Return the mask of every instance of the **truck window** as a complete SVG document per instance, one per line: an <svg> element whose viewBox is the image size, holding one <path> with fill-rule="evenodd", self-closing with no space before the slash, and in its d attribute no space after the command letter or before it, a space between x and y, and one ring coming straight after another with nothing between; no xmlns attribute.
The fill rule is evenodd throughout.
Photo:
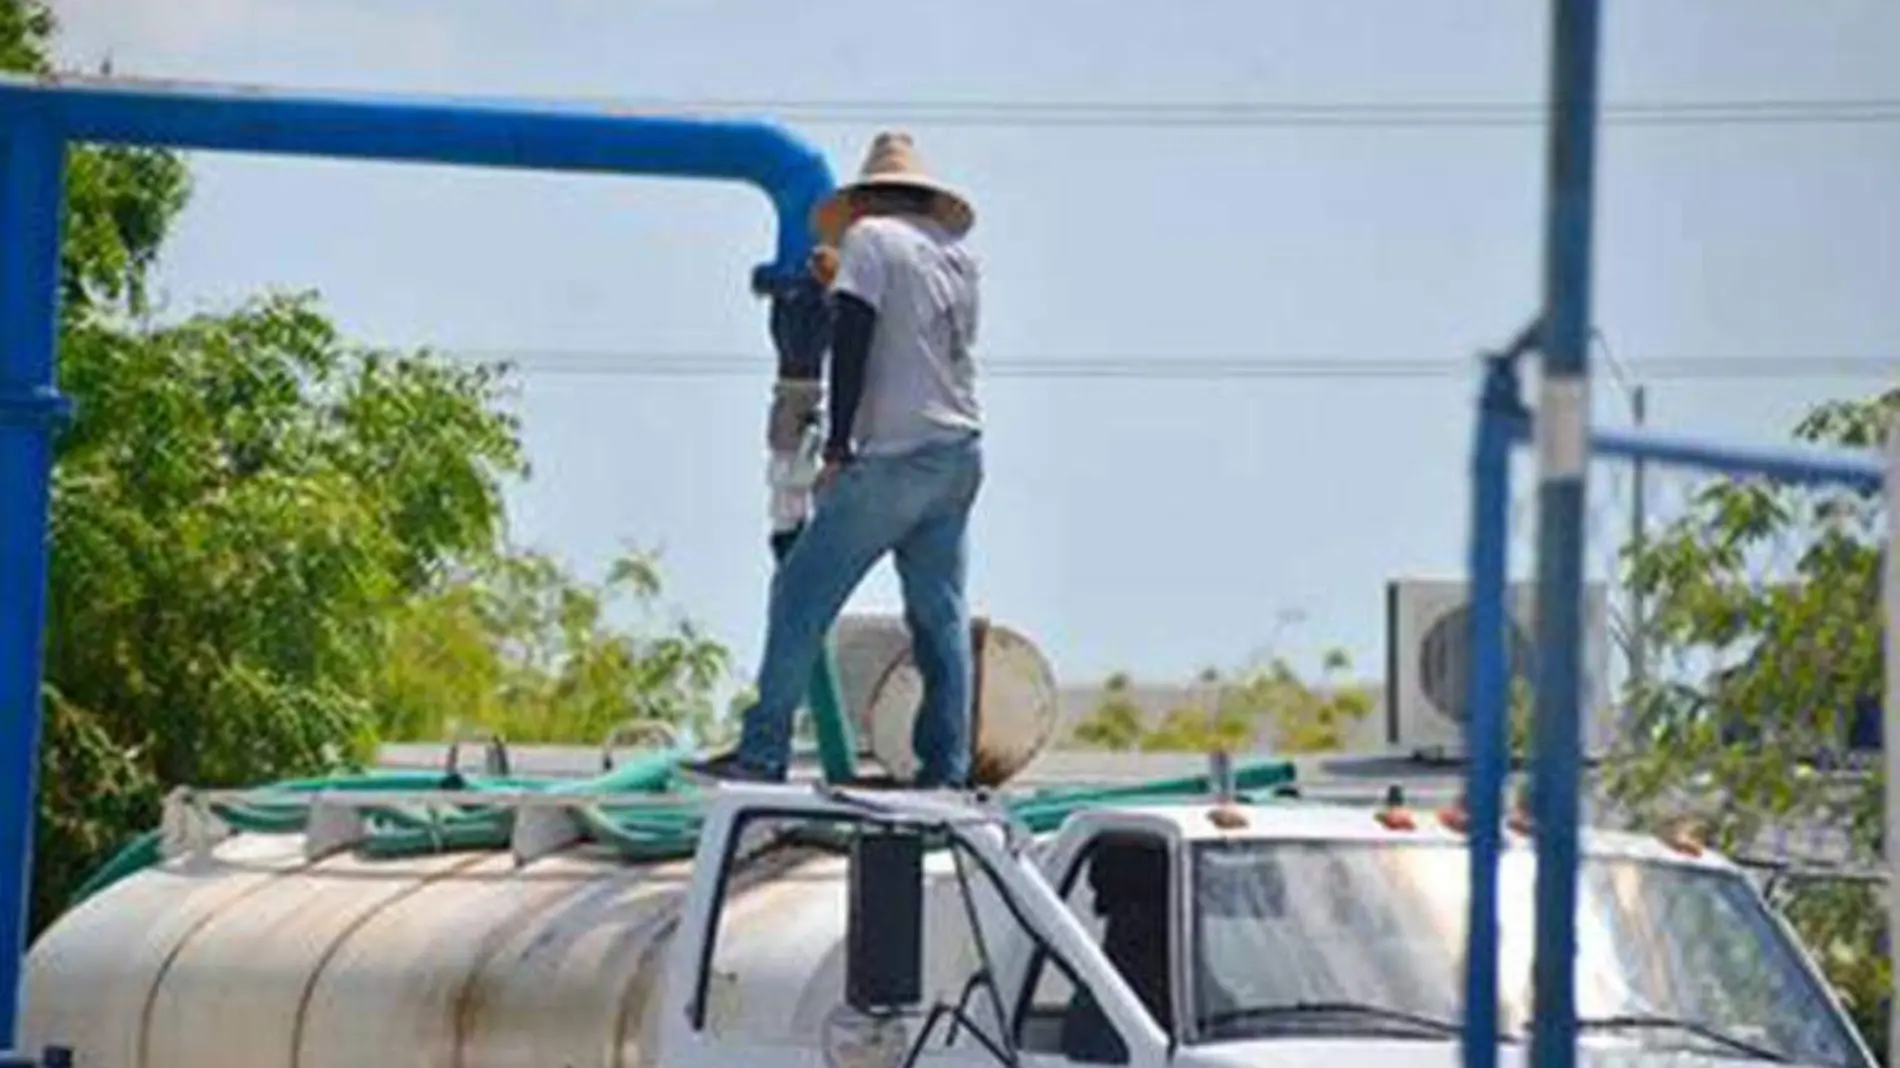
<svg viewBox="0 0 1900 1068"><path fill-rule="evenodd" d="M1173 1016L1170 997L1171 921L1170 862L1166 841L1158 836L1141 834L1104 834L1088 845L1060 885L1065 901L1164 1032L1172 1033ZM1128 1046L1090 996L1045 952L1038 952L1028 968L1027 998L1018 1015L1016 1040L1024 1050L1060 1055L1081 1063L1125 1064Z"/></svg>

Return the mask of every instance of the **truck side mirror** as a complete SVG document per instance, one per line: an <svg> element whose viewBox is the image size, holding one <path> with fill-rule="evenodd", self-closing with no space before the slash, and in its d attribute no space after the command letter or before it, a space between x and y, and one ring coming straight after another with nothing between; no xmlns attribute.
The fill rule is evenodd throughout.
<svg viewBox="0 0 1900 1068"><path fill-rule="evenodd" d="M923 1001L922 979L924 839L914 831L865 827L853 839L850 861L850 895L847 921L846 1000L853 1008L870 1015L914 1007Z"/></svg>

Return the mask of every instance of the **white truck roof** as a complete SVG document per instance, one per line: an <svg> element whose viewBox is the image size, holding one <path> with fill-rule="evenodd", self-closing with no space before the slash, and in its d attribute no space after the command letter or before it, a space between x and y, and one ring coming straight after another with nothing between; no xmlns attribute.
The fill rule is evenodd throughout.
<svg viewBox="0 0 1900 1068"><path fill-rule="evenodd" d="M1185 840L1268 839L1385 842L1404 841L1462 846L1468 844L1468 834L1447 826L1433 809L1407 808L1415 825L1410 829L1392 829L1379 821L1380 808L1298 800L1252 804L1183 799L1171 802L1105 806L1083 817L1115 821L1117 817L1169 825ZM1685 853L1658 838L1646 835L1584 827L1580 832L1580 849L1585 856L1623 858L1731 871L1740 870L1730 860L1709 849ZM1534 839L1507 829L1504 838L1505 849L1534 849ZM1216 822L1216 812L1236 817Z"/></svg>

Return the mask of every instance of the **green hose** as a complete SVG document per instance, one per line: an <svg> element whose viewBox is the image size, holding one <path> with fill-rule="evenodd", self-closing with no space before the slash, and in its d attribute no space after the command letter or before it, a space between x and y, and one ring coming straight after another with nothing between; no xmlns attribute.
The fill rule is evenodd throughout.
<svg viewBox="0 0 1900 1068"><path fill-rule="evenodd" d="M834 657L833 641L827 637L813 670L807 701L816 734L823 771L828 782L845 782L855 777L856 770L855 761L856 743L851 719L844 710Z"/></svg>
<svg viewBox="0 0 1900 1068"><path fill-rule="evenodd" d="M1213 788L1210 776L1203 774L1117 787L1060 788L1042 792L1016 802L1009 807L1019 819L1046 810L1068 813L1080 808L1108 803L1208 794ZM1292 764L1284 762L1265 762L1236 768L1234 776L1236 789L1242 791L1266 790L1292 782L1297 774Z"/></svg>
<svg viewBox="0 0 1900 1068"><path fill-rule="evenodd" d="M285 780L267 785L263 790L290 793L400 791L417 791L441 789L445 776L438 772L374 770L363 774ZM124 878L160 862L162 831L152 830L137 836L94 871L69 898L68 909L76 906ZM264 804L248 806L218 805L220 818L228 819L235 829L257 833L296 833L304 828L305 812L301 806ZM514 778L473 780L467 788L476 793L503 790L538 790L546 787L545 781ZM376 814L386 820L401 822L421 820L406 813L379 809Z"/></svg>
<svg viewBox="0 0 1900 1068"><path fill-rule="evenodd" d="M689 750L670 748L631 760L592 779L579 781L557 781L546 787L547 792L563 795L601 793L660 793L675 785L677 766L693 755Z"/></svg>
<svg viewBox="0 0 1900 1068"><path fill-rule="evenodd" d="M135 838L87 878L69 900L68 909L72 908L117 882L160 862L162 834L159 830L151 830Z"/></svg>
<svg viewBox="0 0 1900 1068"><path fill-rule="evenodd" d="M502 849L507 847L511 836L508 821L501 817L487 815L452 818L430 826L407 828L368 835L362 844L362 852L369 857L389 859L441 852Z"/></svg>

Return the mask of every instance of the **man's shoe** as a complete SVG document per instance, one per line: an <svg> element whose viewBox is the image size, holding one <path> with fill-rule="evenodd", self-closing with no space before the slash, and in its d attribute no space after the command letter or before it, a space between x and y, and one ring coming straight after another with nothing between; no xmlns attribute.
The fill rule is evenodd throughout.
<svg viewBox="0 0 1900 1068"><path fill-rule="evenodd" d="M732 782L777 784L785 781L784 776L771 773L744 763L735 751L706 760L685 762L676 768L683 777L709 783Z"/></svg>

